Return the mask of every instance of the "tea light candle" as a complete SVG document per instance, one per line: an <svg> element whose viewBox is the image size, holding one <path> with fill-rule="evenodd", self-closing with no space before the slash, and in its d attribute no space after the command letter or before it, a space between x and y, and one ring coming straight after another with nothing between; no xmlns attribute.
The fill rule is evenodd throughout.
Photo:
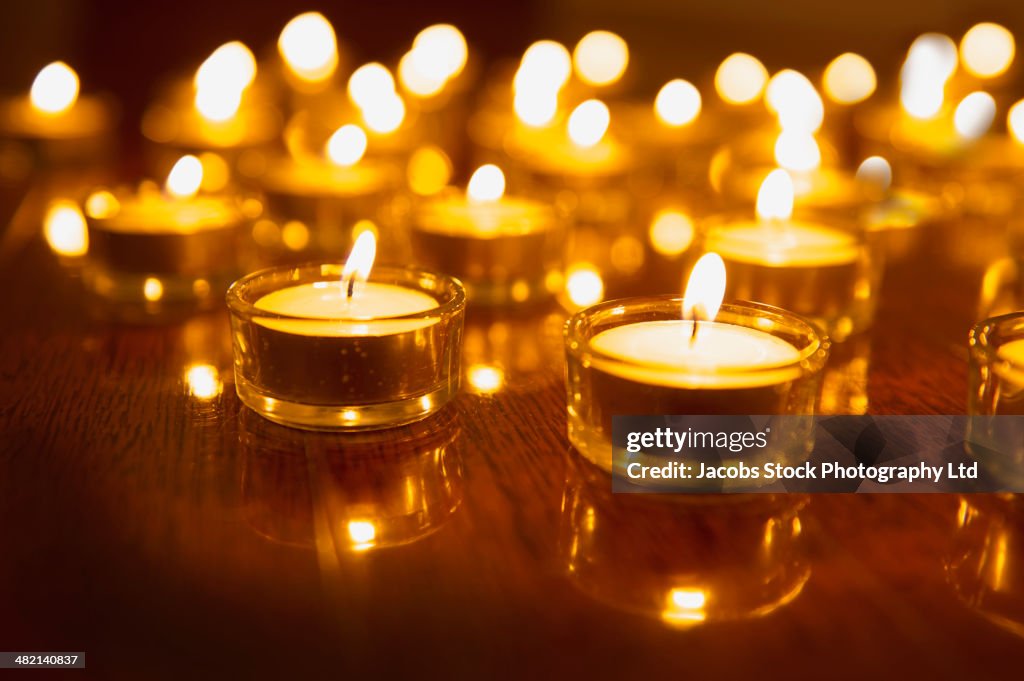
<svg viewBox="0 0 1024 681"><path fill-rule="evenodd" d="M608 470L615 467L611 442L612 415L636 414L811 414L829 344L808 324L788 312L760 305L721 305L726 286L725 263L717 254L709 253L697 261L683 298L630 299L602 304L577 313L568 323L566 333L569 386L569 433L572 444L586 457Z"/></svg>
<svg viewBox="0 0 1024 681"><path fill-rule="evenodd" d="M80 96L80 85L78 76L72 68L63 62L53 62L42 69L35 78L28 96L10 99L0 106L0 136L26 147L31 155L46 163L91 160L104 152L113 124L113 114L109 104L98 96Z"/></svg>
<svg viewBox="0 0 1024 681"><path fill-rule="evenodd" d="M227 296L233 324L237 392L244 403L266 418L287 425L310 429L354 429L377 428L418 420L440 409L458 391L459 359L465 295L457 281L420 270L379 268L370 273L377 245L372 232L364 232L356 241L345 266L316 265L260 271L235 283Z"/></svg>
<svg viewBox="0 0 1024 681"><path fill-rule="evenodd" d="M868 233L869 244L888 261L896 261L906 258L916 249L924 228L941 220L946 214L939 199L930 193L913 188L893 186L892 168L886 159L874 155L862 162L855 175L869 199L869 203L863 208L861 219Z"/></svg>
<svg viewBox="0 0 1024 681"><path fill-rule="evenodd" d="M282 229L290 222L299 222L308 233L308 244L283 242L286 248L330 255L343 253L352 244L352 229L361 219L388 226L392 221L390 200L400 179L396 165L377 159L367 159L368 136L362 127L354 124L346 124L337 129L324 144L322 154L310 154L297 145L290 156L271 159L264 173L256 179L266 200L268 216Z"/></svg>
<svg viewBox="0 0 1024 681"><path fill-rule="evenodd" d="M549 296L561 278L564 256L565 229L550 206L531 199L505 196L505 176L496 165L484 165L473 174L464 194L450 194L427 200L416 212L411 236L415 257L429 267L458 277L466 286L470 301L487 304L520 303Z"/></svg>
<svg viewBox="0 0 1024 681"><path fill-rule="evenodd" d="M840 340L870 322L869 312L856 304L869 302L872 281L867 252L862 235L825 224L792 220L794 184L785 170L774 170L763 182L757 201L757 220L714 223L705 234L705 248L720 254L730 267L730 296L781 306L816 320Z"/></svg>
<svg viewBox="0 0 1024 681"><path fill-rule="evenodd" d="M116 195L106 190L98 190L90 196L85 205L89 247L87 273L92 289L103 298L129 305L134 302L153 308L187 302L207 304L217 299L238 272L243 251L243 238L248 220L235 197L228 195L199 195L203 166L195 156L185 156L180 159L169 174L164 192L144 183L136 193Z"/></svg>

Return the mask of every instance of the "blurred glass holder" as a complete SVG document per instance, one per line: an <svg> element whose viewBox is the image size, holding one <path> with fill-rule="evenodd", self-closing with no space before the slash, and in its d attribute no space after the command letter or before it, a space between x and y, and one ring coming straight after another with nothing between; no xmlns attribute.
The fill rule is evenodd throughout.
<svg viewBox="0 0 1024 681"><path fill-rule="evenodd" d="M313 430L340 430L385 428L421 419L443 408L458 391L465 299L465 292L458 280L420 270L381 267L373 269L368 282L400 287L435 298L439 306L420 312L390 317L346 318L342 307L335 318L296 316L266 311L256 305L261 298L276 291L306 285L324 287L341 283L342 264L314 264L263 270L239 279L228 292L228 305L231 315L237 393L244 404L263 416L284 425Z"/></svg>
<svg viewBox="0 0 1024 681"><path fill-rule="evenodd" d="M270 541L299 548L318 549L326 544L339 554L360 553L412 543L436 531L455 513L462 499L463 476L461 458L455 444L460 428L454 413L446 411L416 424L388 430L337 435L304 433L269 422L248 409L239 411L240 450L242 455L241 492L244 517L253 530Z"/></svg>
<svg viewBox="0 0 1024 681"><path fill-rule="evenodd" d="M114 132L116 119L114 102L99 96L81 96L67 111L51 114L34 108L27 97L13 98L0 103L0 181L14 181L26 179L34 173L96 165L107 161L114 155L116 138Z"/></svg>
<svg viewBox="0 0 1024 681"><path fill-rule="evenodd" d="M610 301L582 310L567 321L565 333L568 372L567 399L569 441L582 455L604 469L624 476L626 471L614 469L628 459L612 447L612 417L620 415L814 415L830 343L811 324L789 312L757 303L723 304L715 319L716 324L733 325L762 332L793 347L793 358L782 363L767 363L753 367L721 368L712 365L668 366L652 361L629 360L602 352L590 343L598 334L618 327L645 322L680 320L683 300L679 297L664 296ZM766 456L787 458L805 455L811 440L768 448Z"/></svg>
<svg viewBox="0 0 1024 681"><path fill-rule="evenodd" d="M969 361L968 430L966 448L996 478L1009 488L1024 484L1020 472L1024 466L1024 418L999 418L1024 416L1024 312L985 319L972 328L968 338Z"/></svg>
<svg viewBox="0 0 1024 681"><path fill-rule="evenodd" d="M247 238L251 223L244 200L233 194L204 195L178 200L164 197L154 188L141 188L138 192L101 190L94 192L86 202L84 213L88 230L88 248L84 270L84 282L98 300L105 314L128 321L172 317L221 306L226 289L245 267L248 253Z"/></svg>
<svg viewBox="0 0 1024 681"><path fill-rule="evenodd" d="M411 234L412 249L417 262L430 269L447 273L458 278L465 285L470 303L482 305L515 305L549 298L560 289L563 281L566 241L566 224L550 205L530 199L503 197L488 203L474 203L459 195L443 195L424 201L414 212Z"/></svg>
<svg viewBox="0 0 1024 681"><path fill-rule="evenodd" d="M738 621L765 616L798 597L811 574L804 548L799 514L807 499L800 495L735 495L727 497L614 494L607 474L570 453L569 473L562 504L559 550L569 581L590 598L621 611L655 619L672 628L688 628L716 622Z"/></svg>

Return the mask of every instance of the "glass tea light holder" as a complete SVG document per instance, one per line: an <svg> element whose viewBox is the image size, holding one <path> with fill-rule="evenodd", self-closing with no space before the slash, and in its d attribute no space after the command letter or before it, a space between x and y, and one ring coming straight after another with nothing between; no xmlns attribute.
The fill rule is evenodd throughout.
<svg viewBox="0 0 1024 681"><path fill-rule="evenodd" d="M254 532L273 542L301 548L333 547L341 554L358 554L416 542L439 530L458 510L463 494L462 455L456 440L460 431L457 415L449 409L421 422L383 431L366 431L340 436L328 433L313 434L273 424L247 408L238 414L239 444L243 462L241 486L242 515Z"/></svg>
<svg viewBox="0 0 1024 681"><path fill-rule="evenodd" d="M410 237L415 260L426 267L458 277L466 287L469 300L473 305L494 305L517 304L548 298L557 291L563 277L566 242L566 227L551 205L533 199L505 195L505 176L496 165L484 165L475 171L465 192L452 191L424 200L414 212Z"/></svg>
<svg viewBox="0 0 1024 681"><path fill-rule="evenodd" d="M623 461L612 453L612 417L616 415L814 415L822 373L829 351L829 342L812 324L789 312L758 303L721 303L726 284L723 260L715 254L706 254L695 266L684 297L664 296L612 300L580 311L567 321L565 332L568 373L568 429L570 442L582 455L606 470L613 471L613 462Z"/></svg>
<svg viewBox="0 0 1024 681"><path fill-rule="evenodd" d="M118 316L129 318L139 315L144 317L221 305L223 294L245 266L247 237L252 219L242 197L232 193L200 194L203 172L201 163L195 156L184 156L173 168L162 191L150 182L143 182L136 191L95 190L86 201L84 211L88 228L88 252L85 270L85 280L90 290Z"/></svg>
<svg viewBox="0 0 1024 681"><path fill-rule="evenodd" d="M991 475L1001 479L1008 487L1024 484L1021 473L1024 468L1024 418L998 418L1013 416L1024 416L1024 313L1017 312L984 320L973 327L968 338L969 362L968 427L967 448Z"/></svg>
<svg viewBox="0 0 1024 681"><path fill-rule="evenodd" d="M793 182L786 170L776 169L765 178L758 195L755 219L719 217L708 220L704 227L703 249L717 253L725 260L730 273L728 297L755 300L783 308L810 319L820 326L836 341L870 327L874 315L875 301L874 293L880 275L876 260L871 257L865 233L855 221L844 222L836 218L793 220Z"/></svg>
<svg viewBox="0 0 1024 681"><path fill-rule="evenodd" d="M114 108L110 102L97 95L80 95L80 83L77 73L64 62L53 62L42 69L36 77L27 96L14 97L0 103L0 149L7 160L3 165L7 174L11 168L24 167L26 175L33 168L86 164L104 160L113 147Z"/></svg>
<svg viewBox="0 0 1024 681"><path fill-rule="evenodd" d="M253 179L261 191L266 205L266 221L257 226L253 238L272 260L291 253L338 258L352 247L360 223L367 221L385 231L378 236L395 258L403 240L390 232L397 222L396 191L401 179L398 166L382 159L365 157L369 140L365 130L357 124L345 124L326 136L326 140L318 145L309 141L309 133L303 125L289 128L286 138L290 153L270 158L263 172ZM316 153L309 149L320 146Z"/></svg>
<svg viewBox="0 0 1024 681"><path fill-rule="evenodd" d="M250 274L235 283L228 292L228 305L231 310L237 392L243 403L266 418L285 425L314 430L373 429L416 421L441 409L457 392L466 291L456 279L418 269L372 268L376 245L372 231L360 234L346 264L320 264L274 268Z"/></svg>
<svg viewBox="0 0 1024 681"><path fill-rule="evenodd" d="M592 599L620 611L643 616L677 630L717 623L749 620L769 614L797 598L812 575L799 515L807 502L806 496L762 494L721 497L613 493L608 475L571 453L559 532L559 552L565 574L572 585Z"/></svg>

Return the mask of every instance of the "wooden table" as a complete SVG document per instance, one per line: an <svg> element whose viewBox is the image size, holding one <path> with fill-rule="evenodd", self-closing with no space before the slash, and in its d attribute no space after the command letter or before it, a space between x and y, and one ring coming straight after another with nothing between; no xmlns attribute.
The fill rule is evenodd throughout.
<svg viewBox="0 0 1024 681"><path fill-rule="evenodd" d="M1020 508L985 497L963 507L959 498L941 495L835 496L732 503L717 499L679 503L613 496L571 452L566 440L559 311L471 319L467 334L467 363L505 362L505 387L488 395L466 390L438 419L359 439L303 433L269 424L242 407L234 393L226 313L220 312L169 326L128 327L94 320L75 277L63 270L33 230L10 228L0 251L0 506L0 650L86 650L89 676L117 679L242 678L849 678L1008 678L1024 663L1024 529ZM983 268L998 252L970 247L988 227L960 223L930 237L916 258L888 269L875 330L860 346L861 360L837 384L879 414L963 413L966 407L966 333L974 320ZM193 363L214 365L225 379L223 392L205 400L191 395L184 375ZM651 264L669 270L662 281L682 281L678 263ZM668 612L678 595L683 612Z"/></svg>

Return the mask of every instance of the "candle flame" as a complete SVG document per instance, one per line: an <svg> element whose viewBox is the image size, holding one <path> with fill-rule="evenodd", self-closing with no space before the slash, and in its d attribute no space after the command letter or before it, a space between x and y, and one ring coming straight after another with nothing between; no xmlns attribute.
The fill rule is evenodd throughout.
<svg viewBox="0 0 1024 681"><path fill-rule="evenodd" d="M888 161L884 158L880 156L873 156L866 159L861 163L856 172L856 180L865 186L877 190L881 193L887 192L892 183L892 170Z"/></svg>
<svg viewBox="0 0 1024 681"><path fill-rule="evenodd" d="M791 218L794 205L794 187L792 179L786 170L777 169L770 172L763 181L759 189L756 204L756 213L759 219L766 220L787 220Z"/></svg>
<svg viewBox="0 0 1024 681"><path fill-rule="evenodd" d="M971 27L962 38L960 45L960 59L967 71L980 78L994 78L1006 72L1012 63L1015 55L1015 40L1013 34L1003 26L989 22L983 22Z"/></svg>
<svg viewBox="0 0 1024 681"><path fill-rule="evenodd" d="M659 91L656 97L654 105L656 115L661 122L670 127L680 127L692 123L698 116L701 110L701 95L697 88L688 81L681 79L674 79L665 84Z"/></svg>
<svg viewBox="0 0 1024 681"><path fill-rule="evenodd" d="M613 84L621 78L627 68L629 59L628 45L619 35L608 31L598 30L586 34L577 44L573 53L573 64L576 74L584 83L594 86L605 86Z"/></svg>
<svg viewBox="0 0 1024 681"><path fill-rule="evenodd" d="M201 115L208 120L215 122L223 122L235 116L241 104L242 96L255 80L257 69L256 60L249 48L239 41L233 41L220 46L201 64L193 80L195 91L194 105Z"/></svg>
<svg viewBox="0 0 1024 681"><path fill-rule="evenodd" d="M30 102L33 108L45 114L56 115L64 113L74 105L79 93L79 79L75 71L68 65L60 60L47 65L38 73L31 87L30 94Z"/></svg>
<svg viewBox="0 0 1024 681"><path fill-rule="evenodd" d="M524 86L558 92L567 84L572 73L572 58L567 48L559 42L550 40L541 40L532 44L525 50L512 84L517 92Z"/></svg>
<svg viewBox="0 0 1024 681"><path fill-rule="evenodd" d="M412 64L416 71L431 81L445 83L458 76L464 68L468 59L468 48L465 38L458 28L449 24L435 24L424 29L414 38L411 54Z"/></svg>
<svg viewBox="0 0 1024 681"><path fill-rule="evenodd" d="M375 545L377 532L375 524L371 521L367 520L353 520L348 522L347 527L347 531L352 544L352 549L358 551L364 551L371 548Z"/></svg>
<svg viewBox="0 0 1024 681"><path fill-rule="evenodd" d="M403 90L417 97L426 98L434 96L440 93L448 81L431 75L421 71L413 52L411 51L404 54L398 64L398 78Z"/></svg>
<svg viewBox="0 0 1024 681"><path fill-rule="evenodd" d="M203 171L202 164L196 156L187 155L180 158L171 169L165 184L166 192L175 198L184 199L193 197L198 191L202 183Z"/></svg>
<svg viewBox="0 0 1024 681"><path fill-rule="evenodd" d="M749 104L758 99L762 94L768 80L768 71L759 60L751 55L744 53L734 53L724 59L716 71L714 82L716 90L723 101L735 105Z"/></svg>
<svg viewBox="0 0 1024 681"><path fill-rule="evenodd" d="M346 124L333 133L326 144L326 153L331 162L339 166L345 167L353 165L359 161L365 154L368 142L366 132L356 124Z"/></svg>
<svg viewBox="0 0 1024 681"><path fill-rule="evenodd" d="M797 130L813 133L821 127L824 117L824 106L821 98L811 81L800 72L790 69L784 69L773 76L768 83L765 93L766 106L776 115L780 127L786 130Z"/></svg>
<svg viewBox="0 0 1024 681"><path fill-rule="evenodd" d="M372 230L365 230L357 237L349 256L343 268L341 277L343 286L347 288L351 297L355 285L366 281L370 274L376 255L376 238Z"/></svg>
<svg viewBox="0 0 1024 681"><path fill-rule="evenodd" d="M184 377L186 385L190 394L198 400L210 400L220 395L224 389L218 370L215 366L207 364L194 364L187 369Z"/></svg>
<svg viewBox="0 0 1024 681"><path fill-rule="evenodd" d="M718 253L710 252L703 255L693 267L684 292L682 313L684 319L698 321L714 321L724 298L726 279L726 273L724 261Z"/></svg>
<svg viewBox="0 0 1024 681"><path fill-rule="evenodd" d="M965 96L958 105L954 114L954 126L960 137L966 140L976 140L985 134L993 123L996 111L996 103L992 96L983 91L976 91Z"/></svg>
<svg viewBox="0 0 1024 681"><path fill-rule="evenodd" d="M406 172L409 187L416 195L425 196L437 194L447 186L452 174L452 165L451 161L441 148L433 146L425 146L416 150L409 159Z"/></svg>
<svg viewBox="0 0 1024 681"><path fill-rule="evenodd" d="M1019 144L1024 144L1024 98L1015 103L1010 109L1007 116L1007 126L1011 137Z"/></svg>
<svg viewBox="0 0 1024 681"><path fill-rule="evenodd" d="M813 135L809 133L797 130L783 130L778 136L774 149L774 156L777 163L781 168L796 172L808 172L819 167L821 163L821 154L820 149Z"/></svg>
<svg viewBox="0 0 1024 681"><path fill-rule="evenodd" d="M573 143L581 147L592 147L601 141L608 129L610 122L610 113L608 107L601 100L590 99L577 106L570 116L568 123L568 134Z"/></svg>
<svg viewBox="0 0 1024 681"><path fill-rule="evenodd" d="M705 607L707 596L705 590L698 588L672 588L666 597L666 604L662 614L662 619L667 623L679 626L692 625L702 622L707 618Z"/></svg>
<svg viewBox="0 0 1024 681"><path fill-rule="evenodd" d="M532 127L542 127L552 123L558 111L558 91L541 86L525 86L521 84L516 89L513 102L513 107L517 118L525 124Z"/></svg>
<svg viewBox="0 0 1024 681"><path fill-rule="evenodd" d="M362 109L369 107L382 100L395 95L395 81L389 69L379 62L373 62L362 65L351 74L347 86L347 92L349 97L354 104Z"/></svg>
<svg viewBox="0 0 1024 681"><path fill-rule="evenodd" d="M823 75L823 87L828 97L834 102L845 105L852 105L863 101L873 94L877 86L877 80L875 72L870 62L862 56L851 52L847 52L836 57L826 68Z"/></svg>
<svg viewBox="0 0 1024 681"><path fill-rule="evenodd" d="M80 209L73 201L65 200L55 200L49 205L44 220L44 236L47 243L54 252L60 255L70 257L78 257L86 255L88 251L88 234L85 219Z"/></svg>
<svg viewBox="0 0 1024 681"><path fill-rule="evenodd" d="M604 282L597 268L589 263L577 263L569 268L565 282L565 292L570 302L577 307L584 307L598 303L604 298Z"/></svg>
<svg viewBox="0 0 1024 681"><path fill-rule="evenodd" d="M504 194L506 184L504 174L498 166L491 164L486 164L477 169L470 178L467 188L467 197L472 202L493 202L499 200Z"/></svg>
<svg viewBox="0 0 1024 681"><path fill-rule="evenodd" d="M320 83L331 77L337 68L338 60L337 39L333 28L328 20L319 12L308 12L296 16L286 24L278 39L278 49L288 69L300 80L310 83Z"/></svg>
<svg viewBox="0 0 1024 681"><path fill-rule="evenodd" d="M944 102L946 84L956 70L958 61L956 46L948 36L936 33L928 33L918 37L911 46L900 73L901 82L900 97L901 106L910 116L923 120L935 118L941 110Z"/></svg>
<svg viewBox="0 0 1024 681"><path fill-rule="evenodd" d="M379 134L389 134L395 132L402 124L405 118L406 110L404 102L400 96L392 92L390 95L378 98L372 101L366 106L361 109L363 121L370 130Z"/></svg>

